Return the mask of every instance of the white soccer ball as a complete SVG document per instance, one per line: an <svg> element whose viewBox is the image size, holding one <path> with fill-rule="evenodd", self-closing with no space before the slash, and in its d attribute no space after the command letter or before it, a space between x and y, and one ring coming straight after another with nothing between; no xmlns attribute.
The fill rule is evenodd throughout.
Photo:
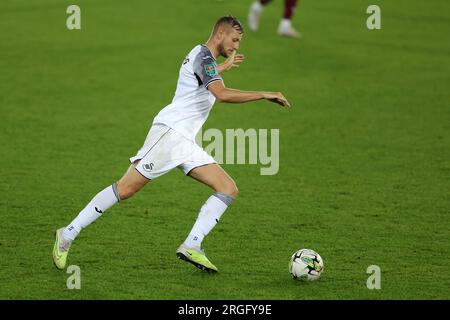
<svg viewBox="0 0 450 320"><path fill-rule="evenodd" d="M300 249L292 255L289 265L289 271L294 279L309 280L309 281L316 280L319 278L324 269L324 264L322 259L320 255L316 252L310 249Z"/></svg>

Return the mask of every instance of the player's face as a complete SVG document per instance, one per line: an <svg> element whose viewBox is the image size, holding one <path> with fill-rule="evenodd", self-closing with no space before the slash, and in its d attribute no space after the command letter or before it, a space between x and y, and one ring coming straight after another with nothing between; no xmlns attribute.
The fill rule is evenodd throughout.
<svg viewBox="0 0 450 320"><path fill-rule="evenodd" d="M234 28L231 27L223 33L223 36L222 41L219 46L219 51L220 55L226 58L232 54L232 52L239 49L241 38L242 40L242 34L239 32Z"/></svg>

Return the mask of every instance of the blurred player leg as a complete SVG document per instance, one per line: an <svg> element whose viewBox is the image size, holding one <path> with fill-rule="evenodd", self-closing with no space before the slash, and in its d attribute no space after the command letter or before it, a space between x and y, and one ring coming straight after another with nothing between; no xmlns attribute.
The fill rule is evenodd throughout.
<svg viewBox="0 0 450 320"><path fill-rule="evenodd" d="M252 4L249 11L248 18L248 24L251 31L257 31L259 26L260 17L265 5L266 5L273 0L257 0L252 3Z"/></svg>
<svg viewBox="0 0 450 320"><path fill-rule="evenodd" d="M297 0L285 0L285 6L283 18L280 22L278 29L278 34L282 36L292 37L297 38L301 37L301 33L294 29L291 22L294 10L295 10L297 4Z"/></svg>

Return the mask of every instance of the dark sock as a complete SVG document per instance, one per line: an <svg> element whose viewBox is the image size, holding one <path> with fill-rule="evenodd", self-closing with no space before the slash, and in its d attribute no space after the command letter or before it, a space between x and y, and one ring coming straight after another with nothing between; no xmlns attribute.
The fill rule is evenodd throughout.
<svg viewBox="0 0 450 320"><path fill-rule="evenodd" d="M286 19L291 19L293 14L293 12L296 6L297 2L297 0L285 0L285 7L284 14L283 18Z"/></svg>

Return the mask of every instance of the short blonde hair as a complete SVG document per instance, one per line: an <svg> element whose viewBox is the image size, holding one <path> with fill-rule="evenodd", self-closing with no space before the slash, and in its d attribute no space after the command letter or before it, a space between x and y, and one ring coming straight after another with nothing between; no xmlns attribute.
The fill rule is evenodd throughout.
<svg viewBox="0 0 450 320"><path fill-rule="evenodd" d="M229 15L228 16L224 16L218 19L215 25L213 30L213 34L215 34L220 26L225 25L227 25L235 29L240 33L244 33L244 29L242 25L238 19L233 16Z"/></svg>

